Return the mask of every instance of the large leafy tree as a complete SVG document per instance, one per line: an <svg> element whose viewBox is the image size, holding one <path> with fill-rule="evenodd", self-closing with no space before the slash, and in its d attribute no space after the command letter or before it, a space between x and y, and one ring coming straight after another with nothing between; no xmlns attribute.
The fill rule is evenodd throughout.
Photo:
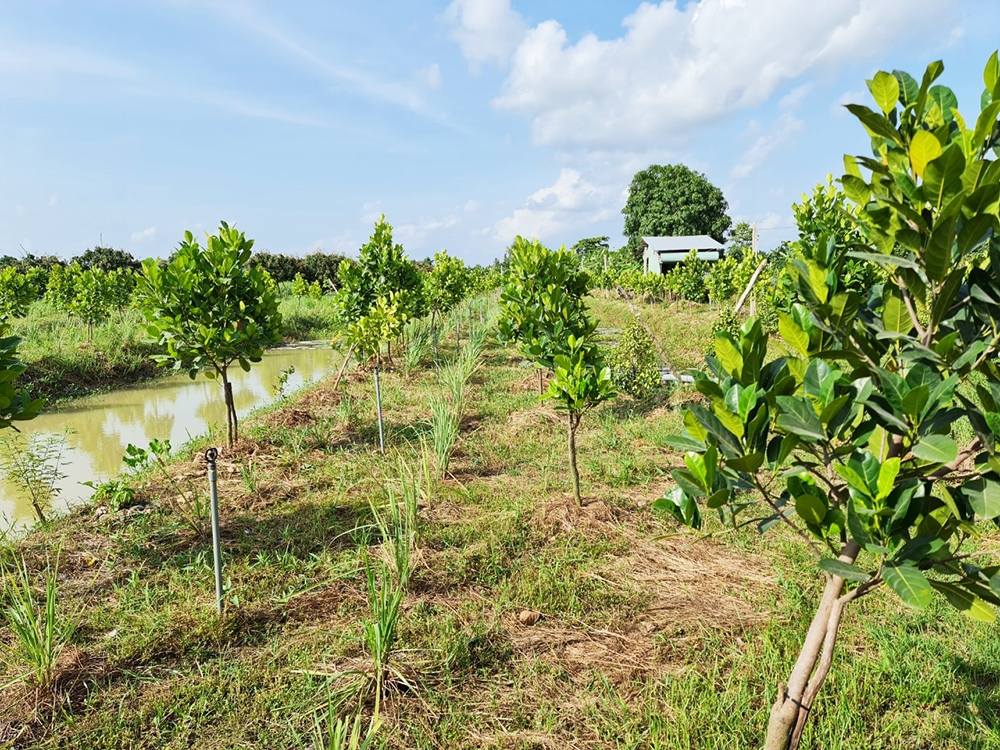
<svg viewBox="0 0 1000 750"><path fill-rule="evenodd" d="M908 606L923 610L938 596L973 619L992 621L1000 598L1000 569L969 549L980 522L1000 520L1000 162L994 157L1000 144L1000 79L996 52L986 67L982 110L971 128L959 113L955 94L934 82L944 69L940 61L929 65L920 84L904 72L879 72L868 84L878 109L849 105L871 137L873 157L845 157L844 190L859 210L849 212L859 233L853 249L842 246L848 238L821 232L790 264L796 304L779 318L786 354L773 358L759 324L751 318L736 335L717 333L708 373L697 375L696 386L706 400L686 408L684 434L675 445L686 450L685 467L672 472L678 486L656 504L691 526L701 525L699 501L718 511L724 523L740 526L748 516L766 516L761 529L784 523L811 549L826 586L787 682L779 687L769 718L766 749L795 748L831 664L844 608L880 589L889 589ZM873 263L885 271L885 283L854 291L843 281L849 262Z"/></svg>
<svg viewBox="0 0 1000 750"><path fill-rule="evenodd" d="M193 380L199 372L221 381L226 406L228 443L231 447L238 437L238 422L228 370L235 363L248 372L252 363L260 361L265 350L281 342L281 323L275 282L258 265L251 263L253 241L223 221L217 235L207 235L207 243L203 248L188 231L169 264L162 266L153 259L145 260L137 288L139 304L148 323L149 333L164 352L153 357L160 364L187 371Z"/></svg>
<svg viewBox="0 0 1000 750"><path fill-rule="evenodd" d="M721 243L733 223L727 213L728 204L721 190L710 182L704 175L680 164L676 165L653 165L636 173L631 182L627 202L622 211L625 217L624 233L628 240L628 246L636 258L642 258L641 237L649 236L709 235Z"/></svg>

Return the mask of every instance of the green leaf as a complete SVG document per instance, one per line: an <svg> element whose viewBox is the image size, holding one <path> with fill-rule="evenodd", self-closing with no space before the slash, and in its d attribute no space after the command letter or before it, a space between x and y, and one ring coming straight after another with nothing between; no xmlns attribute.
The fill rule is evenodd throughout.
<svg viewBox="0 0 1000 750"><path fill-rule="evenodd" d="M994 622L996 617L994 608L977 596L952 583L937 581L933 581L929 584L936 590L943 594L951 605L973 620L990 623Z"/></svg>
<svg viewBox="0 0 1000 750"><path fill-rule="evenodd" d="M778 320L779 332L783 339L787 343L798 353L804 356L808 355L809 340L809 336L795 321L791 316L782 311L778 313Z"/></svg>
<svg viewBox="0 0 1000 750"><path fill-rule="evenodd" d="M896 333L909 333L912 328L912 323L901 294L897 288L887 284L883 303L882 320L885 330Z"/></svg>
<svg viewBox="0 0 1000 750"><path fill-rule="evenodd" d="M899 99L900 89L898 81L894 75L880 71L874 76L873 80L867 82L868 87L871 92L876 103L885 115L887 115L894 110Z"/></svg>
<svg viewBox="0 0 1000 750"><path fill-rule="evenodd" d="M714 344L716 354L725 371L739 379L743 368L743 357L737 346L730 335L724 332L720 332L715 335Z"/></svg>
<svg viewBox="0 0 1000 750"><path fill-rule="evenodd" d="M781 410L776 420L777 424L781 429L802 439L812 442L826 440L826 435L818 415L809 403L797 397L780 396L777 400Z"/></svg>
<svg viewBox="0 0 1000 750"><path fill-rule="evenodd" d="M991 92L996 88L998 80L1000 80L1000 63L998 63L998 52L994 51L990 57L984 69L984 73L983 77L986 90Z"/></svg>
<svg viewBox="0 0 1000 750"><path fill-rule="evenodd" d="M818 562L819 567L826 572L844 579L855 581L861 583L868 581L871 577L868 573L854 565L847 563L835 558L823 558Z"/></svg>
<svg viewBox="0 0 1000 750"><path fill-rule="evenodd" d="M877 482L877 501L886 498L892 491L900 466L900 460L897 456L886 460L881 465Z"/></svg>
<svg viewBox="0 0 1000 750"><path fill-rule="evenodd" d="M923 461L934 463L947 464L955 460L958 454L958 444L951 438L944 435L928 435L920 438L919 442L912 446L911 450L914 456Z"/></svg>
<svg viewBox="0 0 1000 750"><path fill-rule="evenodd" d="M808 524L819 526L827 514L828 509L826 504L822 499L814 495L808 494L799 496L795 498L795 509L800 518Z"/></svg>
<svg viewBox="0 0 1000 750"><path fill-rule="evenodd" d="M910 160L916 175L922 178L927 165L942 154L943 149L938 139L930 131L920 130L913 136L910 147Z"/></svg>
<svg viewBox="0 0 1000 750"><path fill-rule="evenodd" d="M982 476L974 480L965 482L961 489L967 498L972 509L978 516L984 519L992 519L1000 517L1000 482Z"/></svg>
<svg viewBox="0 0 1000 750"><path fill-rule="evenodd" d="M965 158L958 144L951 144L939 157L928 163L925 169L923 179L923 189L926 198L938 211L954 196L963 189L962 177L965 167Z"/></svg>
<svg viewBox="0 0 1000 750"><path fill-rule="evenodd" d="M755 452L737 458L725 459L725 463L727 467L736 471L750 473L754 473L762 466L764 459L763 453L759 452Z"/></svg>
<svg viewBox="0 0 1000 750"><path fill-rule="evenodd" d="M878 114L863 105L853 104L849 104L845 107L859 119L872 136L872 137L881 136L901 145L899 134L889 121L884 115Z"/></svg>
<svg viewBox="0 0 1000 750"><path fill-rule="evenodd" d="M886 564L882 570L882 576L886 583L900 598L908 606L919 609L925 608L930 604L933 593L931 585L921 571L911 565L901 564Z"/></svg>
<svg viewBox="0 0 1000 750"><path fill-rule="evenodd" d="M901 96L904 106L910 105L916 102L919 92L919 85L913 77L904 71L894 70L893 73L899 83Z"/></svg>

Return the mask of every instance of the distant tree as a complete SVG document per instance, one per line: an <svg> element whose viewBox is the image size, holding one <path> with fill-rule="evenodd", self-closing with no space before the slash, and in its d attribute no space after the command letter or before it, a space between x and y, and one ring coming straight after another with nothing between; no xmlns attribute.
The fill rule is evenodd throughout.
<svg viewBox="0 0 1000 750"><path fill-rule="evenodd" d="M21 273L13 266L0 267L0 322L24 316L28 307L35 298L34 289L25 275Z"/></svg>
<svg viewBox="0 0 1000 750"><path fill-rule="evenodd" d="M114 270L124 270L139 271L141 263L125 250L108 247L97 246L87 250L83 254L72 259L73 263L78 263L82 269L86 270L94 268L107 271Z"/></svg>
<svg viewBox="0 0 1000 750"><path fill-rule="evenodd" d="M431 323L434 337L435 359L438 352L438 333L436 327L436 318L451 309L466 296L470 283L470 276L462 260L449 255L447 250L440 250L435 254L431 269L423 275L425 304L431 315Z"/></svg>
<svg viewBox="0 0 1000 750"><path fill-rule="evenodd" d="M152 358L161 364L187 371L192 379L201 371L208 377L221 379L226 407L228 444L232 446L238 437L238 423L228 371L235 361L245 371L250 371L250 363L260 361L265 350L281 342L281 316L278 310L276 285L268 274L251 261L252 240L247 240L242 233L222 221L218 235L207 235L207 246L202 248L190 232L186 232L173 260L163 267L153 259L145 260L137 291L140 306L149 324L150 331L163 351Z"/></svg>
<svg viewBox="0 0 1000 750"><path fill-rule="evenodd" d="M277 283L288 282L292 281L299 270L301 259L289 255L279 254L274 254L263 251L253 254L252 262L265 270Z"/></svg>
<svg viewBox="0 0 1000 750"><path fill-rule="evenodd" d="M736 263L740 262L753 251L753 227L746 221L736 223L726 240L726 256L733 259Z"/></svg>
<svg viewBox="0 0 1000 750"><path fill-rule="evenodd" d="M68 310L87 325L88 341L93 341L93 329L95 325L105 321L108 317L111 309L117 304L116 287L122 282L121 275L126 274L132 275L132 271L116 269L111 271L105 271L98 268L91 268L80 272L75 279L73 296L68 301Z"/></svg>
<svg viewBox="0 0 1000 750"><path fill-rule="evenodd" d="M299 271L308 283L318 282L324 287L336 288L337 284L339 269L344 256L337 254L326 254L318 251L308 255L302 259L299 265Z"/></svg>
<svg viewBox="0 0 1000 750"><path fill-rule="evenodd" d="M586 238L580 240L572 246L571 250L585 261L589 258L595 256L602 257L610 250L610 238L606 236Z"/></svg>
<svg viewBox="0 0 1000 750"><path fill-rule="evenodd" d="M628 237L628 246L636 258L642 258L641 237L648 236L708 235L721 243L733 222L727 214L728 204L721 190L708 181L704 175L679 164L675 165L652 165L634 176L630 186L628 199L622 212L625 216L624 234Z"/></svg>

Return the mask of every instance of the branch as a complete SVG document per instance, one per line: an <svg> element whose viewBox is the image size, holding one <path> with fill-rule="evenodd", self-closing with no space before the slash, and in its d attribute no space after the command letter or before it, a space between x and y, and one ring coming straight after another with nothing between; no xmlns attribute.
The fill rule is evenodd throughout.
<svg viewBox="0 0 1000 750"><path fill-rule="evenodd" d="M912 323L918 334L922 342L926 333L920 324L913 301L908 289L902 279L894 277L897 285L901 292L902 297Z"/></svg>
<svg viewBox="0 0 1000 750"><path fill-rule="evenodd" d="M842 604L846 604L851 601L855 600L868 593L873 589L880 585L884 582L880 574L875 577L861 584L839 598L838 601Z"/></svg>
<svg viewBox="0 0 1000 750"><path fill-rule="evenodd" d="M817 556L821 561L824 556L822 552L811 537L803 530L791 521L777 505L772 499L766 488L758 481L756 475L753 475L755 484L762 495L765 501L774 511L781 520L799 536L804 540Z"/></svg>
<svg viewBox="0 0 1000 750"><path fill-rule="evenodd" d="M959 453L955 460L943 466L931 475L931 479L942 479L956 471L961 464L981 451L983 447L980 440L977 436L964 450Z"/></svg>

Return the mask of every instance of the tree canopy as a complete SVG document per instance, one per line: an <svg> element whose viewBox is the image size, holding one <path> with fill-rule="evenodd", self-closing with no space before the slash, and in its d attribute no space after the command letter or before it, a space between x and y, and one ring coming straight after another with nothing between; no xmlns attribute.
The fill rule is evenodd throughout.
<svg viewBox="0 0 1000 750"><path fill-rule="evenodd" d="M278 308L275 282L257 265L251 263L252 240L247 240L242 232L222 222L217 236L207 235L207 247L201 247L190 232L186 232L183 241L169 264L162 266L152 259L143 262L143 273L137 289L141 308L147 320L149 334L164 351L152 358L163 365L172 364L174 369L187 371L192 379L202 370L209 378L220 377L227 408L228 440L231 446L238 436L238 423L227 370L235 361L244 371L249 371L251 362L260 362L265 349L281 342L281 318Z"/></svg>
<svg viewBox="0 0 1000 750"><path fill-rule="evenodd" d="M628 199L622 212L625 216L624 234L628 237L628 247L638 259L642 254L641 237L648 236L707 235L722 243L732 223L727 213L728 204L721 190L706 179L705 175L692 170L682 164L665 166L653 165L636 173L630 185Z"/></svg>

